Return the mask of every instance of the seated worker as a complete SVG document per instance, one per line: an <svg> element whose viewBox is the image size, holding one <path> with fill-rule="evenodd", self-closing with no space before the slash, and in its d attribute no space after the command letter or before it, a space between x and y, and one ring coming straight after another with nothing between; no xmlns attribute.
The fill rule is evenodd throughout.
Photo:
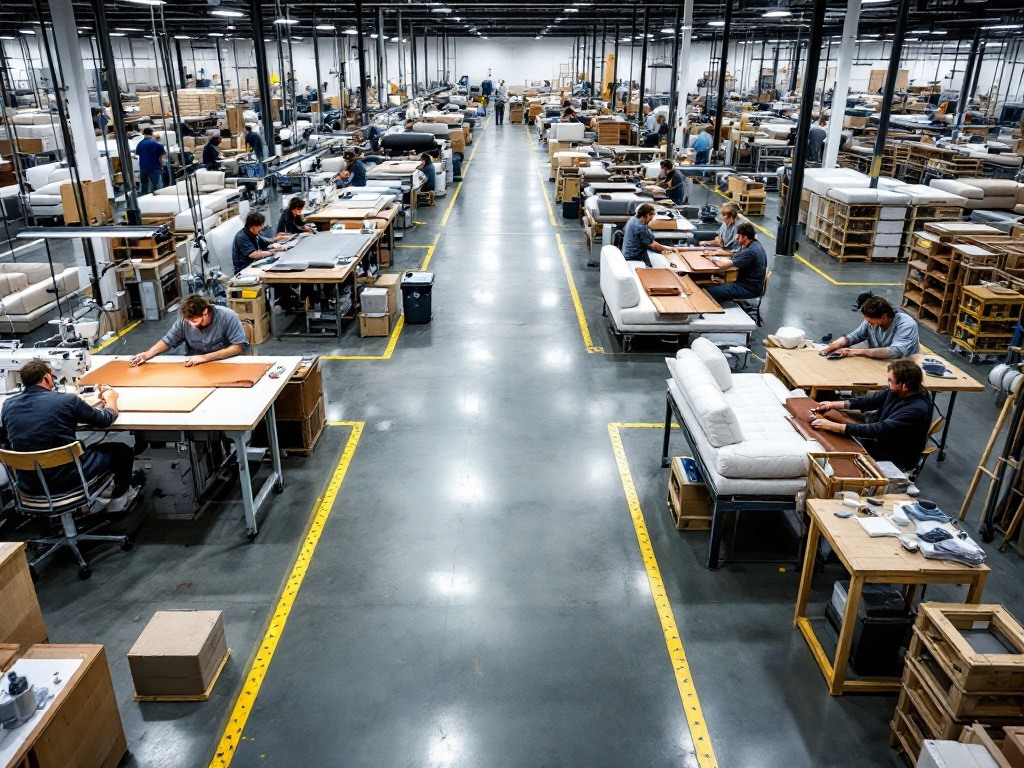
<svg viewBox="0 0 1024 768"><path fill-rule="evenodd" d="M299 197L293 197L288 204L288 208L281 213L276 231L278 235L282 234L289 235L305 233L315 234L317 230L313 224L308 224L303 220L302 213L307 202Z"/></svg>
<svg viewBox="0 0 1024 768"><path fill-rule="evenodd" d="M871 296L859 307L865 321L852 332L835 340L820 351L823 356L835 353L845 356L863 356L878 359L890 359L910 356L919 352L919 329L917 321L904 311L894 309L886 299L880 296ZM851 348L856 344L867 341L867 348Z"/></svg>
<svg viewBox="0 0 1024 768"><path fill-rule="evenodd" d="M218 170L218 161L224 159L224 155L220 152L219 147L221 143L221 138L218 134L211 137L203 149L201 163L207 170L214 171Z"/></svg>
<svg viewBox="0 0 1024 768"><path fill-rule="evenodd" d="M905 472L916 466L925 447L931 419L932 399L922 390L923 370L913 361L900 359L888 364L888 389L843 401L821 402L814 412L823 413L830 410L853 410L875 413L863 423L841 424L824 417L815 419L810 423L814 428L848 435L859 439L871 456L880 461L890 461Z"/></svg>
<svg viewBox="0 0 1024 768"><path fill-rule="evenodd" d="M278 249L274 242L286 239L290 235L284 234L279 234L273 239L264 237L261 233L265 225L265 217L260 212L250 212L246 217L243 228L235 236L232 246L232 264L235 275L243 270L249 263L269 256Z"/></svg>
<svg viewBox="0 0 1024 768"><path fill-rule="evenodd" d="M710 154L713 144L713 135L714 128L706 125L703 129L694 139L691 146L695 153L694 165L704 165L708 163L710 159Z"/></svg>
<svg viewBox="0 0 1024 768"><path fill-rule="evenodd" d="M756 239L756 232L752 224L743 221L736 227L736 232L739 249L731 258L712 254L709 258L722 269L737 268L738 272L736 282L714 285L705 290L716 301L757 298L763 294L767 267L767 256L762 246Z"/></svg>
<svg viewBox="0 0 1024 768"><path fill-rule="evenodd" d="M99 407L95 409L75 394L55 392L53 373L47 361L37 359L27 362L19 373L24 389L21 393L7 399L0 414L0 440L12 450L26 452L47 450L72 443L76 440L76 429L79 424L102 431L107 428L118 418L117 391L102 385L99 391ZM93 480L112 471L114 476L112 498L105 511L111 513L123 512L139 492L138 484L133 485L134 448L123 442L106 441L86 447L80 461L87 480ZM43 471L51 493L69 491L80 486L80 478L73 464ZM42 489L34 472L19 473L19 486L28 494L40 494Z"/></svg>
<svg viewBox="0 0 1024 768"><path fill-rule="evenodd" d="M436 190L436 171L433 158L427 153L422 153L419 158L420 164L419 171L424 175L425 179L419 189L420 192L431 192Z"/></svg>
<svg viewBox="0 0 1024 768"><path fill-rule="evenodd" d="M641 261L648 267L652 266L647 251L654 250L660 253L674 254L677 250L665 246L656 241L649 225L655 214L655 206L649 203L643 203L638 207L634 216L625 225L622 251L624 259L628 261Z"/></svg>
<svg viewBox="0 0 1024 768"><path fill-rule="evenodd" d="M661 172L657 179L657 185L663 189L676 206L684 204L686 192L685 179L681 171L676 168L672 160L667 159L663 159L660 163Z"/></svg>
<svg viewBox="0 0 1024 768"><path fill-rule="evenodd" d="M644 132L641 144L645 147L658 147L662 141L667 141L669 131L666 117L662 114L656 114L653 119L653 125L652 130Z"/></svg>
<svg viewBox="0 0 1024 768"><path fill-rule="evenodd" d="M723 203L720 209L721 225L714 239L699 241L699 245L705 248L718 248L709 252L705 251L705 255L714 256L731 257L740 247L737 237L737 229L740 223L739 218L739 209L736 203Z"/></svg>
<svg viewBox="0 0 1024 768"><path fill-rule="evenodd" d="M131 362L132 367L141 365L154 357L177 347L184 342L189 356L184 363L187 367L229 358L244 353L248 340L238 315L228 307L216 306L200 294L193 294L183 300L180 307L180 316L174 323L166 335L148 350L135 356Z"/></svg>
<svg viewBox="0 0 1024 768"><path fill-rule="evenodd" d="M365 165L352 151L348 151L343 154L343 157L346 162L346 168L338 173L334 179L336 187L341 188L350 187L365 187L367 183L367 173Z"/></svg>

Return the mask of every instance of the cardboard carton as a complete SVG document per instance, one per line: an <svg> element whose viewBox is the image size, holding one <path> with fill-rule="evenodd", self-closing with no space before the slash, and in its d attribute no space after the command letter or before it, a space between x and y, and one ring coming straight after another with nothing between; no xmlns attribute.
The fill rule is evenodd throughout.
<svg viewBox="0 0 1024 768"><path fill-rule="evenodd" d="M157 611L127 655L137 695L142 696L202 696L210 686L228 651L221 611Z"/></svg>

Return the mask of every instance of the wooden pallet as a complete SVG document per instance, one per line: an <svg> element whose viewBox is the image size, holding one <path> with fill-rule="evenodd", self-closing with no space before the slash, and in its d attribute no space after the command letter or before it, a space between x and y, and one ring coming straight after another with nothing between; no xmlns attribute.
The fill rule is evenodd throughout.
<svg viewBox="0 0 1024 768"><path fill-rule="evenodd" d="M209 700L213 689L231 654L230 649L227 649L216 670L207 689L202 694L186 695L175 694L155 696L157 695L134 695L134 701L139 702L204 702Z"/></svg>
<svg viewBox="0 0 1024 768"><path fill-rule="evenodd" d="M907 664L912 665L919 681L935 700L942 702L952 716L961 719L982 721L1020 719L1024 724L1024 692L999 693L977 692L969 693L960 688L950 676L946 674L941 665L930 656L920 639L915 636L912 640L907 656Z"/></svg>

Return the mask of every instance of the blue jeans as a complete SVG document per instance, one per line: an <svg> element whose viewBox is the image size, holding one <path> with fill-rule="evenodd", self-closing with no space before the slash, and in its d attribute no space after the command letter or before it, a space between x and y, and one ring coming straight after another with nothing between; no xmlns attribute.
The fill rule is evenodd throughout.
<svg viewBox="0 0 1024 768"><path fill-rule="evenodd" d="M747 287L739 283L735 282L711 286L705 290L715 301L720 302L724 300L749 299L757 298L758 294Z"/></svg>
<svg viewBox="0 0 1024 768"><path fill-rule="evenodd" d="M705 151L696 151L694 165L704 165L709 162L710 154L710 150Z"/></svg>
<svg viewBox="0 0 1024 768"><path fill-rule="evenodd" d="M155 191L163 187L163 173L162 169L140 169L140 182L142 194Z"/></svg>

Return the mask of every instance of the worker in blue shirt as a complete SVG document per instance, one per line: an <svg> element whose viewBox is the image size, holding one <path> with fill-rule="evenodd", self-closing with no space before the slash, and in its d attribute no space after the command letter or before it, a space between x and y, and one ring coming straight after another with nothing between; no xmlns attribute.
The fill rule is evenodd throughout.
<svg viewBox="0 0 1024 768"><path fill-rule="evenodd" d="M710 158L710 152L713 145L713 141L712 134L714 130L712 126L705 126L694 140L691 146L695 153L694 165L704 165L708 163Z"/></svg>
<svg viewBox="0 0 1024 768"><path fill-rule="evenodd" d="M658 178L658 186L665 190L668 197L677 205L683 205L686 193L685 180L681 171L675 167L673 161L668 159L663 159L660 163L661 173Z"/></svg>
<svg viewBox="0 0 1024 768"><path fill-rule="evenodd" d="M756 239L756 231L750 222L741 222L736 229L736 238L740 247L736 253L728 257L713 255L708 258L721 269L726 270L734 268L738 270L735 282L714 285L706 289L707 294L716 301L759 298L764 292L767 269L767 255L763 247Z"/></svg>
<svg viewBox="0 0 1024 768"><path fill-rule="evenodd" d="M351 187L365 187L367 184L367 170L365 164L358 158L354 152L349 151L342 154L347 167L335 176L335 183L338 188Z"/></svg>
<svg viewBox="0 0 1024 768"><path fill-rule="evenodd" d="M224 159L224 155L220 152L219 147L222 141L220 135L213 135L209 140L203 149L201 163L207 170L212 171L218 170L220 160Z"/></svg>
<svg viewBox="0 0 1024 768"><path fill-rule="evenodd" d="M622 253L625 261L642 261L647 267L651 266L648 250L654 250L660 253L677 253L676 249L668 247L656 241L649 225L656 212L655 206L649 203L643 203L638 207L634 216L625 224Z"/></svg>
<svg viewBox="0 0 1024 768"><path fill-rule="evenodd" d="M140 183L142 194L153 192L163 187L163 163L167 153L165 147L153 138L153 131L152 127L145 127L142 132L144 137L136 147L136 154L139 160Z"/></svg>

